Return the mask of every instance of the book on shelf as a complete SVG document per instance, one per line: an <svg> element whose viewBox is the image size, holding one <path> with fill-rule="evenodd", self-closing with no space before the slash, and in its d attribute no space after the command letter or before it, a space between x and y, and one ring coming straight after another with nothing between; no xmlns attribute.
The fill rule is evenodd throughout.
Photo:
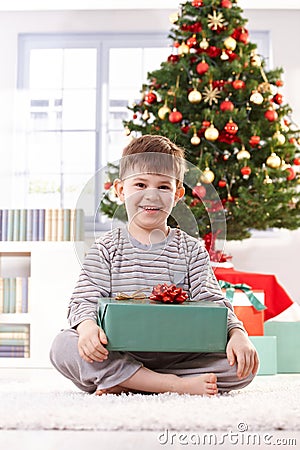
<svg viewBox="0 0 300 450"><path fill-rule="evenodd" d="M79 241L84 239L84 211L81 209L4 209L0 210L0 223L1 227L0 236L0 241L68 241L72 240Z"/></svg>
<svg viewBox="0 0 300 450"><path fill-rule="evenodd" d="M11 313L28 313L28 301L30 294L30 277L11 277L9 278L0 278L0 313L8 314Z"/></svg>
<svg viewBox="0 0 300 450"><path fill-rule="evenodd" d="M29 325L17 324L0 324L0 357L29 357L30 351L30 334Z"/></svg>

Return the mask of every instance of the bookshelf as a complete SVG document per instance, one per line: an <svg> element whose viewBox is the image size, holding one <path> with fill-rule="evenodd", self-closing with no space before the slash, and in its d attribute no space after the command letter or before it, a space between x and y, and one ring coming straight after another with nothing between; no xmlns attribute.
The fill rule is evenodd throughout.
<svg viewBox="0 0 300 450"><path fill-rule="evenodd" d="M3 296L3 291L1 297L0 312L0 367L50 367L49 350L55 335L63 328L68 326L66 318L67 306L81 268L80 263L84 256L84 242L60 241L0 241L0 278L14 280L11 285L19 283L24 279L29 280L27 304L23 299L23 311L20 294L15 293L14 287L9 293L15 295L15 300L10 302L12 295L9 296L9 304L4 313ZM14 346L14 348L9 349L9 345ZM11 356L5 356L7 351Z"/></svg>

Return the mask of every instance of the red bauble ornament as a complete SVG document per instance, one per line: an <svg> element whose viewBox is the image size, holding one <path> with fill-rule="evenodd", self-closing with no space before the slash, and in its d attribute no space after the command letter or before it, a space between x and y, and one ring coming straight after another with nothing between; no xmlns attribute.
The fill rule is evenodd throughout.
<svg viewBox="0 0 300 450"><path fill-rule="evenodd" d="M286 169L286 172L288 172L287 180L291 181L292 180L295 178L296 174L293 168L291 167L290 167Z"/></svg>
<svg viewBox="0 0 300 450"><path fill-rule="evenodd" d="M133 114L133 119L137 119L138 115L137 117L137 114Z"/></svg>
<svg viewBox="0 0 300 450"><path fill-rule="evenodd" d="M168 62L175 63L179 61L179 55L173 54L171 54L167 59Z"/></svg>
<svg viewBox="0 0 300 450"><path fill-rule="evenodd" d="M182 303L188 298L188 294L180 288L173 284L169 285L165 283L163 284L159 284L154 287L150 296L149 295L149 299L153 301L157 301L165 303Z"/></svg>
<svg viewBox="0 0 300 450"><path fill-rule="evenodd" d="M222 111L233 111L234 107L234 104L229 100L224 100L220 105L221 112Z"/></svg>
<svg viewBox="0 0 300 450"><path fill-rule="evenodd" d="M208 121L204 120L202 123L203 128L208 128L210 125L210 121Z"/></svg>
<svg viewBox="0 0 300 450"><path fill-rule="evenodd" d="M245 31L240 33L238 41L244 44L248 44L249 40L249 36L248 31Z"/></svg>
<svg viewBox="0 0 300 450"><path fill-rule="evenodd" d="M195 198L191 201L190 206L191 207L193 207L202 202L197 198Z"/></svg>
<svg viewBox="0 0 300 450"><path fill-rule="evenodd" d="M109 182L105 182L104 184L104 188L105 190L109 190L113 184L112 183L108 181Z"/></svg>
<svg viewBox="0 0 300 450"><path fill-rule="evenodd" d="M206 194L206 188L204 186L200 185L197 185L193 188L192 192L193 197L204 198Z"/></svg>
<svg viewBox="0 0 300 450"><path fill-rule="evenodd" d="M222 0L221 5L221 7L230 9L231 7L232 9L232 2L229 0Z"/></svg>
<svg viewBox="0 0 300 450"><path fill-rule="evenodd" d="M206 51L207 55L211 58L216 58L220 56L222 52L223 51L219 48L214 46L210 46Z"/></svg>
<svg viewBox="0 0 300 450"><path fill-rule="evenodd" d="M245 166L239 171L242 173L243 177L248 178L251 173L251 168L249 166Z"/></svg>
<svg viewBox="0 0 300 450"><path fill-rule="evenodd" d="M200 7L203 6L203 0L193 0L192 2L192 6L196 7Z"/></svg>
<svg viewBox="0 0 300 450"><path fill-rule="evenodd" d="M271 122L276 121L278 119L278 115L276 111L272 109L268 109L265 113L264 115L266 119L270 121Z"/></svg>
<svg viewBox="0 0 300 450"><path fill-rule="evenodd" d="M283 101L283 97L282 95L278 93L279 94L276 94L273 98L273 100L276 104L281 105Z"/></svg>
<svg viewBox="0 0 300 450"><path fill-rule="evenodd" d="M168 118L171 123L177 123L181 121L183 116L182 115L179 111L175 110L177 109L175 107L171 113L170 113Z"/></svg>
<svg viewBox="0 0 300 450"><path fill-rule="evenodd" d="M253 147L254 147L260 143L260 136L255 135L251 136L251 137L249 141L249 144Z"/></svg>
<svg viewBox="0 0 300 450"><path fill-rule="evenodd" d="M232 135L235 135L238 131L238 125L231 120L224 126L224 130L228 133Z"/></svg>
<svg viewBox="0 0 300 450"><path fill-rule="evenodd" d="M275 82L276 86L281 87L282 87L284 83L283 82L282 80L278 80Z"/></svg>
<svg viewBox="0 0 300 450"><path fill-rule="evenodd" d="M155 102L156 102L157 98L156 94L152 92L148 92L150 93L145 94L144 101L149 104L151 104Z"/></svg>
<svg viewBox="0 0 300 450"><path fill-rule="evenodd" d="M236 81L235 79L232 83L233 88L236 89L236 90L245 88L245 82L243 80L237 79Z"/></svg>
<svg viewBox="0 0 300 450"><path fill-rule="evenodd" d="M209 68L209 66L205 61L201 61L203 62L198 63L196 67L196 70L199 75L201 75L207 72Z"/></svg>
<svg viewBox="0 0 300 450"><path fill-rule="evenodd" d="M191 37L186 41L186 43L188 46L188 47L192 48L196 47L198 42L195 36Z"/></svg>
<svg viewBox="0 0 300 450"><path fill-rule="evenodd" d="M221 189L222 188L226 187L226 180L222 179L220 181L219 179L218 185Z"/></svg>
<svg viewBox="0 0 300 450"><path fill-rule="evenodd" d="M186 126L181 127L181 131L186 134L188 133L191 127L188 125L184 125Z"/></svg>
<svg viewBox="0 0 300 450"><path fill-rule="evenodd" d="M300 157L296 157L295 159L294 157L293 163L294 165L299 166L300 164Z"/></svg>

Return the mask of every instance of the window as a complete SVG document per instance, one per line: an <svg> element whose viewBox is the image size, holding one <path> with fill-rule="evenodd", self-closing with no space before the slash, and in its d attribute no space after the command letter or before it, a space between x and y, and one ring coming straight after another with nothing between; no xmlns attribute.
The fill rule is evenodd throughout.
<svg viewBox="0 0 300 450"><path fill-rule="evenodd" d="M19 35L19 59L17 119L14 166L14 203L17 208L74 208L79 195L97 171L109 162L117 161L127 140L121 121L130 117L131 113L126 106L140 100L140 90L147 77L148 72L160 67L161 62L165 61L171 50L167 38L159 35L88 35L40 35ZM268 54L268 33L258 32L257 37L260 53ZM102 193L104 180L100 171L99 176L92 181L96 183L91 189L92 193ZM100 200L94 195L87 215L93 216ZM255 41L256 33L251 33L251 40Z"/></svg>

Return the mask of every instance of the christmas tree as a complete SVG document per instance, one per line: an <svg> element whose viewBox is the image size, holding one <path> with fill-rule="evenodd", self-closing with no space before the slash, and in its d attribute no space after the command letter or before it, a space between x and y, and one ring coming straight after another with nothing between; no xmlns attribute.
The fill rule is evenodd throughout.
<svg viewBox="0 0 300 450"><path fill-rule="evenodd" d="M246 19L242 15L243 11L238 7L236 0L193 0L182 4L179 11L170 16L172 27L170 33L173 47L170 55L160 68L148 74L148 83L142 86L141 100L130 107L133 114L132 119L124 123L126 134L134 137L143 134L162 134L186 149L187 160L203 172L193 187L186 187L185 202L197 220L199 236L212 240L211 225L205 202L209 185L213 185L220 198L225 212L227 228L227 239L241 240L249 237L252 229L262 230L273 228L297 229L300 225L299 207L300 155L299 146L299 131L291 119L291 107L286 104L280 91L282 84L282 69L267 71L264 58L258 53L256 44L250 42ZM116 204L111 195L105 195L101 205L101 210L112 218L116 210ZM108 174L109 182L117 175L117 167L111 166Z"/></svg>

